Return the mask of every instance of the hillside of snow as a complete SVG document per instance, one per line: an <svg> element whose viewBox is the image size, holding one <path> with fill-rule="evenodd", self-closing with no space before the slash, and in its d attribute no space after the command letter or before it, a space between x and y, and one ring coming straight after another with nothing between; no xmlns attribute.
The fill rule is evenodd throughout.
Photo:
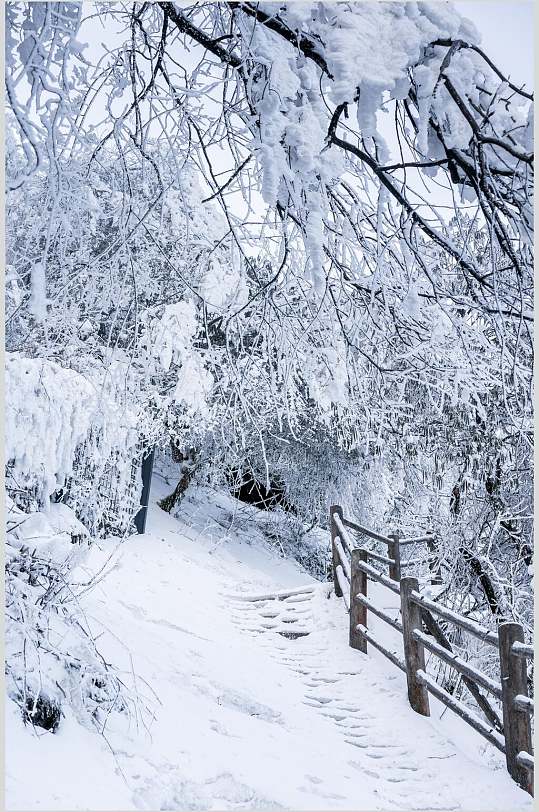
<svg viewBox="0 0 539 812"><path fill-rule="evenodd" d="M83 584L92 573L103 572L98 585L80 597L86 619L105 659L121 671L122 680L133 688L140 701L130 713L110 717L101 736L66 714L56 734L23 726L15 703L7 699L6 805L9 810L68 809L110 810L117 809L376 809L483 810L530 808L532 801L508 776L502 758L474 732L431 699L432 718L419 717L408 705L404 675L372 650L367 656L348 648L348 620L342 601L332 594L330 584L317 582L293 561L283 558L264 540L257 523L257 510L210 490L194 489L186 496L176 519L164 513L154 503L169 489L157 479L145 535L96 543L76 575ZM397 613L394 594L369 583L373 600ZM384 640L390 640L387 628L372 618L371 628Z"/></svg>

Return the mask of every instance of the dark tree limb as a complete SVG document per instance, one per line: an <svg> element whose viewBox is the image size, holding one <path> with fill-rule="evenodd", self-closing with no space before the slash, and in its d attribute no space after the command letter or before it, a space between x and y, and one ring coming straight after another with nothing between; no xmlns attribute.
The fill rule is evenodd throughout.
<svg viewBox="0 0 539 812"><path fill-rule="evenodd" d="M499 733L503 733L503 725L499 717L486 698L480 691L477 685L469 678L463 674L460 674L464 683L489 721ZM429 610L422 609L422 620L427 630L442 647L451 652L454 650L442 629Z"/></svg>

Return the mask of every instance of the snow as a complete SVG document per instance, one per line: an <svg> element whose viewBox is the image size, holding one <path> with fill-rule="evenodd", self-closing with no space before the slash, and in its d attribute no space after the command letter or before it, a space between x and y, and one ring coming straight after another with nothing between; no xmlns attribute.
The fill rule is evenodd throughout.
<svg viewBox="0 0 539 812"><path fill-rule="evenodd" d="M8 501L7 508L8 520L12 527L9 537L9 546L13 549L19 549L24 546L31 550L38 555L41 561L49 561L60 565L74 559L79 553L79 544L74 544L74 539L79 542L83 540L89 540L89 534L85 527L79 522L74 513L66 504L52 504L46 514L39 512L25 513L18 511L7 496Z"/></svg>
<svg viewBox="0 0 539 812"><path fill-rule="evenodd" d="M138 439L135 429L137 415L130 406L120 404L117 392L112 391L116 384L114 367L110 368L106 385L90 367L86 376L46 359L29 358L16 353L7 353L5 375L6 397L5 452L9 475L21 486L34 487L40 505L47 509L49 497L72 475L77 464L77 456L84 447L88 461L101 471L114 452L121 448L124 461L129 456Z"/></svg>
<svg viewBox="0 0 539 812"><path fill-rule="evenodd" d="M31 275L31 291L29 305L29 311L34 316L37 321L45 321L47 314L46 281L45 271L42 263L37 262L33 265Z"/></svg>
<svg viewBox="0 0 539 812"><path fill-rule="evenodd" d="M249 292L244 277L241 272L241 266L234 250L235 246L231 246L231 264L209 260L208 269L204 275L198 288L199 293L203 298L209 312L225 312L229 309L239 308L247 303Z"/></svg>
<svg viewBox="0 0 539 812"><path fill-rule="evenodd" d="M6 425L5 429L6 447L6 461L12 461L14 476L23 482L35 477L40 493L47 497L59 486L70 473L76 447L85 440L97 408L95 392L89 382L73 371L64 369L56 363L22 357L10 352L6 359Z"/></svg>
<svg viewBox="0 0 539 812"><path fill-rule="evenodd" d="M153 344L153 353L165 371L169 370L172 362L180 364L190 352L192 339L198 328L195 306L192 301L187 300L164 306L163 315L152 322Z"/></svg>
<svg viewBox="0 0 539 812"><path fill-rule="evenodd" d="M512 782L499 755L458 719L432 702L432 719L417 716L408 705L404 676L372 649L366 656L348 647L348 621L342 601L329 594L331 585L316 582L291 560L278 557L262 537L255 519L258 511L207 489L192 489L175 519L152 506L146 534L119 543L114 538L95 544L73 580L85 583L89 574L107 566L108 573L80 602L105 659L120 669L125 683L135 680L141 700L138 714L110 717L104 736L79 725L68 712L56 734L24 728L11 700L7 700L7 808L14 810L55 809L216 809L283 807L293 809L529 809L532 800ZM369 585L370 596L381 608L395 612L396 596L377 585ZM391 646L393 631L374 618L369 629ZM170 488L157 479L151 501L161 497Z"/></svg>
<svg viewBox="0 0 539 812"><path fill-rule="evenodd" d="M174 394L175 401L182 404L192 413L197 411L203 412L207 405L207 400L212 390L214 381L212 375L205 367L200 355L194 354L186 357L179 371Z"/></svg>
<svg viewBox="0 0 539 812"><path fill-rule="evenodd" d="M164 370L168 371L173 363L178 367L173 399L192 413L205 410L208 397L212 390L214 380L210 372L205 368L202 356L193 347L193 340L198 328L198 324L195 305L190 299L165 306L161 316L153 319L150 326L153 356L157 359Z"/></svg>

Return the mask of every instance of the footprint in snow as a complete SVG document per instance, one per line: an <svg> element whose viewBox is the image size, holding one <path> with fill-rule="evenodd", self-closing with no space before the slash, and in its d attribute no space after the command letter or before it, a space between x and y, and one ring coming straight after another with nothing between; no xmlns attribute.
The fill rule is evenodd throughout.
<svg viewBox="0 0 539 812"><path fill-rule="evenodd" d="M282 715L278 712L243 695L232 692L227 692L216 697L219 705L236 710L251 716L257 717L265 721L283 723Z"/></svg>

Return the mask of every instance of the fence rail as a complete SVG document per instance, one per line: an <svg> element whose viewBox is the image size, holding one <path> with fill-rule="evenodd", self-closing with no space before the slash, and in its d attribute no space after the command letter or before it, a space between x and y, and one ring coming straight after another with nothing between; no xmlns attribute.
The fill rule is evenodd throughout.
<svg viewBox="0 0 539 812"><path fill-rule="evenodd" d="M525 643L522 625L511 622L499 623L497 634L476 622L422 595L416 577L401 577L401 567L424 561L432 563L435 538L433 534L401 539L397 533L383 535L346 519L340 506L331 506L330 513L334 583L336 596L343 598L350 620L350 646L366 654L370 644L397 667L406 673L409 702L415 711L425 716L430 716L429 694L433 695L505 755L508 773L521 787L533 795L534 762L531 733L531 717L534 711L534 702L528 695L526 662L533 659L533 647ZM501 679L499 683L470 664L453 651L434 615L454 625L498 650ZM488 721L485 721L443 687L425 670L425 649L460 674ZM391 617L368 597L368 580L378 582L400 597L401 622ZM369 611L402 635L403 655L390 649L374 636L367 626ZM427 543L428 555L423 559L401 560L401 545ZM348 530L387 545L387 556L354 543ZM503 718L502 722L479 688L495 696L501 702ZM369 563L369 559L388 567L388 576ZM440 571L431 569L432 583L441 583Z"/></svg>
<svg viewBox="0 0 539 812"><path fill-rule="evenodd" d="M445 620L453 623L473 635L477 638L495 647L499 647L499 640L498 635L475 622L421 595L415 591L411 596L412 601L438 615Z"/></svg>

